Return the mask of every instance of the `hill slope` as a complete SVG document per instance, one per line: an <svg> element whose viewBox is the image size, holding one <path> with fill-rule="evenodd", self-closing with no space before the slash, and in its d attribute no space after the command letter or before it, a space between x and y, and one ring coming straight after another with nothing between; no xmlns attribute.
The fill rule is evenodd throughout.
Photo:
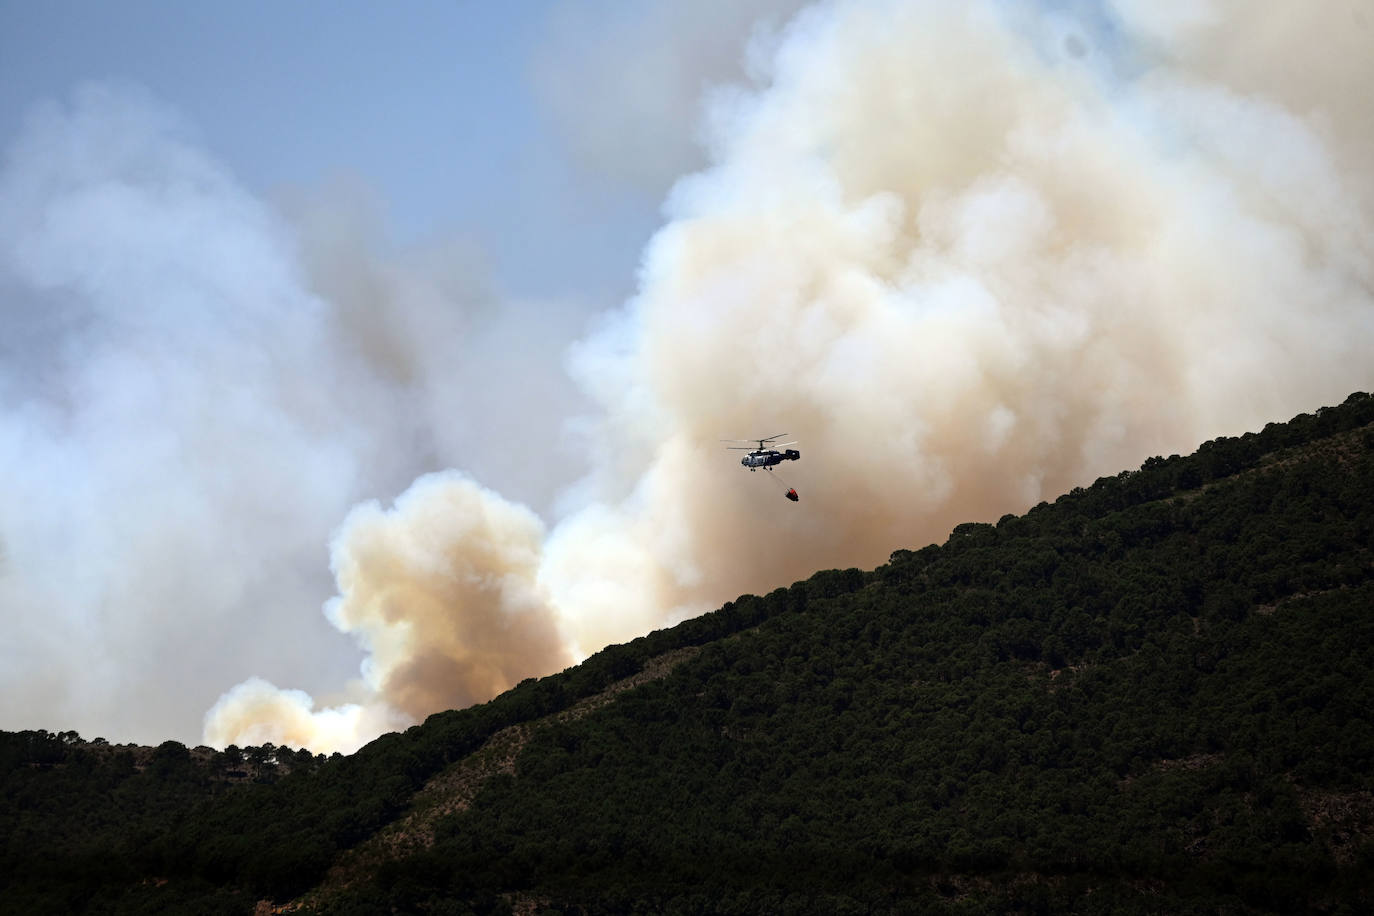
<svg viewBox="0 0 1374 916"><path fill-rule="evenodd" d="M1374 903L1374 465L1374 399L1355 394L1342 405L1109 478L995 525L961 524L944 545L897 553L877 571L833 570L604 652L564 674L525 683L486 705L438 715L403 734L385 736L348 759L291 758L298 771L275 781L228 786L213 762L163 761L172 790L152 814L118 801L156 790L110 773L77 742L36 768L33 747L53 755L53 737L7 736L3 804L5 897L37 909L144 910L160 906L238 912L259 896L330 912L564 910L651 912L1165 910L1332 911ZM81 808L95 829L83 835L56 805L36 815L37 797Z"/></svg>

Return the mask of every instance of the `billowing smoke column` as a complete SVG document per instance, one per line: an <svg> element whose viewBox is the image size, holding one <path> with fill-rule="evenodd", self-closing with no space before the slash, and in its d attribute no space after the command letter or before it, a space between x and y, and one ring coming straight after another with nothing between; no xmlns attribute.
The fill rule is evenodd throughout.
<svg viewBox="0 0 1374 916"><path fill-rule="evenodd" d="M759 89L716 94L709 109L710 167L677 183L667 206L668 221L645 253L639 294L572 352L571 367L600 412L586 427L593 468L572 509L545 538L531 516L461 477L421 479L388 514L371 505L355 512L334 547L339 590L330 618L371 651L351 742L330 733L343 709L315 711L322 735L302 735L300 709L254 683L235 688L208 717L207 734L215 743L272 733L316 747L357 745L380 727L493 693L518 678L717 605L741 593L784 585L819 568L876 565L894 548L938 541L960 520L993 520L1101 476L1342 397L1374 380L1374 224L1374 124L1358 94L1374 77L1369 15L1359 3L1119 3L1087 20L1013 4L874 1L825 3L800 14L769 46L757 44ZM804 500L793 506L763 474L743 474L717 439L787 432L800 440L804 460L784 469ZM530 651L515 664L508 635Z"/></svg>
<svg viewBox="0 0 1374 916"><path fill-rule="evenodd" d="M359 596L340 603L337 619L377 654L369 667L395 702L365 713L363 681L328 696L337 713L315 714L307 692L277 692L268 680L324 690L347 682L358 660L316 609L331 590L322 547L352 506L373 493L394 493L426 469L458 465L540 501L556 490L542 462L557 452L556 421L575 403L558 360L572 320L525 302L505 303L498 313L478 262L462 243L392 252L380 245L365 199L351 188L332 188L290 206L291 221L247 192L197 144L180 118L134 88L92 84L35 108L0 164L0 590L0 722L6 728L45 728L147 743L196 737L205 712L228 685L259 674L231 694L243 715L225 725L239 739L338 748L403 721L425 705L470 703L516 675L562 664L567 656L548 628L532 634L527 596L512 584L473 584L514 553L487 552L459 584L421 581L422 547L394 538L395 573L362 521L350 521L341 544L357 546L336 572ZM528 516L493 496L445 502L431 488L427 502L459 512L496 503L490 526L512 532L510 545L540 539ZM446 644L443 627L393 620L401 593L472 612ZM437 693L424 687L425 677L450 678L450 667L424 659L418 637L439 653L460 640L484 657ZM512 340L519 342L524 403L489 379L508 366ZM517 405L528 426L504 431L497 451L487 420L510 416ZM435 543L462 541L450 527L433 533ZM490 616L509 610L509 626Z"/></svg>
<svg viewBox="0 0 1374 916"><path fill-rule="evenodd" d="M293 746L355 749L361 736L407 725L434 711L485 700L534 671L559 670L571 661L536 583L544 526L532 512L508 502L455 472L423 476L386 512L375 502L361 504L349 514L334 544L333 567L341 593L325 610L336 628L355 635L370 654L361 683L352 687L360 701L312 713L313 701L302 691L279 691L261 679L248 680L225 695L207 717L207 740L214 744L271 742Z"/></svg>
<svg viewBox="0 0 1374 916"><path fill-rule="evenodd" d="M302 288L284 226L191 143L179 120L136 92L86 86L67 104L36 108L0 170L0 489L0 620L0 703L7 727L77 728L84 734L160 739L139 724L199 715L216 694L198 695L207 676L239 677L229 647L255 645L258 664L293 669L313 681L323 674L310 659L286 660L285 647L330 636L314 619L280 613L328 587L318 561L318 536L358 499L357 464L371 459L357 421L370 411L341 411L333 394L350 389L344 362L329 357L328 305ZM242 607L277 610L273 627L255 632Z"/></svg>

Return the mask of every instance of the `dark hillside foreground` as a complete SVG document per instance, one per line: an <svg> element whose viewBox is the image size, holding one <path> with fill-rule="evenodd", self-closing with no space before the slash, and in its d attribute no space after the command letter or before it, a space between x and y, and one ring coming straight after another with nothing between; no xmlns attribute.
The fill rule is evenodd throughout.
<svg viewBox="0 0 1374 916"><path fill-rule="evenodd" d="M957 526L945 544L898 551L876 571L832 570L603 652L558 675L525 682L495 700L377 740L353 756L327 759L285 749L121 749L42 731L0 735L0 899L6 912L252 912L290 904L296 912L561 913L1356 913L1374 910L1374 398L1358 393L1341 405L1095 482L1018 517Z"/></svg>

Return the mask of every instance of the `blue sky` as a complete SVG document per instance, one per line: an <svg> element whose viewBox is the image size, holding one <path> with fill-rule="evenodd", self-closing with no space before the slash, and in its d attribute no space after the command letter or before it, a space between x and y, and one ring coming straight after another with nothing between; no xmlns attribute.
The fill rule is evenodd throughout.
<svg viewBox="0 0 1374 916"><path fill-rule="evenodd" d="M79 82L135 83L183 115L206 150L226 163L236 178L261 196L342 179L364 182L382 208L387 234L398 246L455 234L473 238L489 253L501 289L518 296L624 297L629 291L638 251L656 222L660 188L645 190L571 161L532 88L533 57L549 46L549 20L554 4L540 0L491 3L456 0L397 3L312 1L286 3L58 2L4 3L0 13L0 139L11 142L31 105L43 98L64 99Z"/></svg>

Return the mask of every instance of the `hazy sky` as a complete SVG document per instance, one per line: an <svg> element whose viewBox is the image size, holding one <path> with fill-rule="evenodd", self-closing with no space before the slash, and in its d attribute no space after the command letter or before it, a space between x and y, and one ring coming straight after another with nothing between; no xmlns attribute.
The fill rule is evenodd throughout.
<svg viewBox="0 0 1374 916"><path fill-rule="evenodd" d="M311 188L340 177L360 181L375 195L385 233L399 244L454 233L478 237L504 288L516 295L624 295L630 291L637 251L653 227L661 188L642 189L572 163L534 91L533 74L538 55L557 51L549 24L558 4L546 0L517 0L507 3L437 0L389 4L355 1L286 3L58 2L0 4L0 128L10 142L36 100L68 98L74 86L92 80L139 85L186 118L200 145L227 165L236 179L258 196Z"/></svg>
<svg viewBox="0 0 1374 916"><path fill-rule="evenodd" d="M412 3L0 3L0 728L74 729L116 741L275 742L348 751L379 733L556 670L603 646L826 567L880 564L891 550L941 540L955 523L1021 511L1076 485L1330 402L1374 383L1374 127L1363 92L1374 73L1363 1L972 0L694 0L690 3L438 0ZM800 438L803 460L785 472L803 498L793 505L769 475L744 473L717 439L787 431Z"/></svg>

